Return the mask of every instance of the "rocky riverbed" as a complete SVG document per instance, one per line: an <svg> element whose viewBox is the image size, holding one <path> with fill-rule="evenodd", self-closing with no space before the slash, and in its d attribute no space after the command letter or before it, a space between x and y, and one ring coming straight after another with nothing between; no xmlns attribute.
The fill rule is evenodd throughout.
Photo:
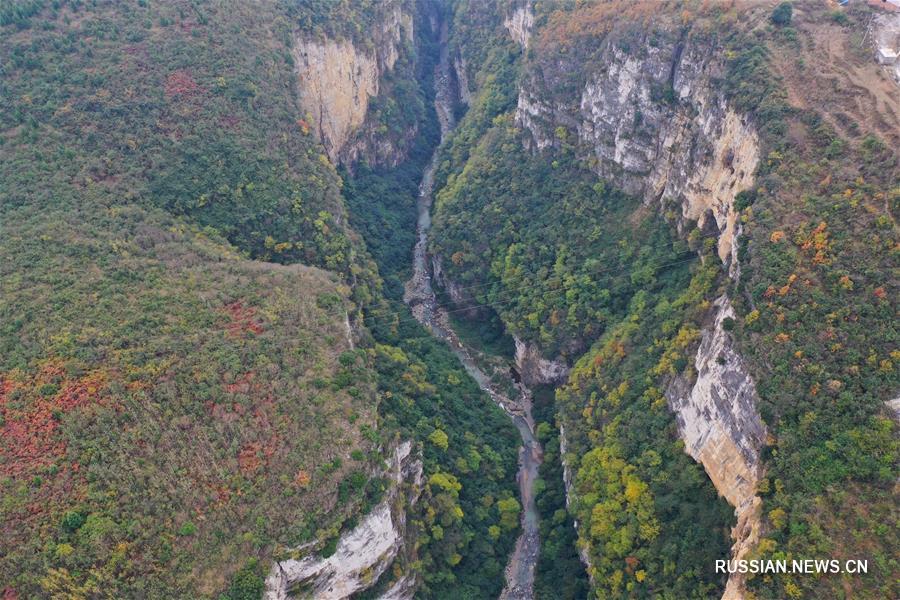
<svg viewBox="0 0 900 600"><path fill-rule="evenodd" d="M469 373L481 387L512 419L522 437L523 445L520 449L518 478L522 507L522 531L506 569L506 584L500 598L515 600L527 600L533 598L534 569L538 559L540 547L538 517L534 495L534 483L538 477L538 469L541 462L542 450L534 434L534 424L531 414L531 392L523 383L515 381L509 368L488 373L477 358L482 355L480 349L465 345L453 329L447 311L438 304L433 288L427 252L433 197L434 174L437 166L439 147L435 152L425 171L419 188L417 230L417 235L413 259L413 275L406 285L404 298L416 319L425 326L437 337L448 343ZM449 68L445 39L442 39L442 51L435 75L435 105L440 124L442 142L454 126ZM498 386L498 379L509 379ZM509 389L516 390L515 394L507 393Z"/></svg>

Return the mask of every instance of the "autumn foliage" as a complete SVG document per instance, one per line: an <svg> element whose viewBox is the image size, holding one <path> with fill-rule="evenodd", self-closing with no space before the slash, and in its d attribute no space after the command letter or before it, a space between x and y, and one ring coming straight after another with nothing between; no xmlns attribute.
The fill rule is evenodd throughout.
<svg viewBox="0 0 900 600"><path fill-rule="evenodd" d="M7 477L21 477L32 476L47 467L55 464L66 456L66 444L58 434L60 420L64 414L103 402L103 390L106 384L106 375L98 370L78 378L69 378L57 363L49 361L35 377L21 381L0 377L0 475ZM77 465L69 465L70 468L77 469Z"/></svg>
<svg viewBox="0 0 900 600"><path fill-rule="evenodd" d="M180 70L172 73L167 77L164 88L166 97L170 99L174 97L179 96L186 98L191 98L201 93L202 89L196 82L189 72L185 70Z"/></svg>
<svg viewBox="0 0 900 600"><path fill-rule="evenodd" d="M246 306L240 301L236 301L226 305L223 310L228 319L225 325L225 328L230 336L237 337L241 337L247 333L258 334L262 333L263 328L257 316L256 309L252 307Z"/></svg>

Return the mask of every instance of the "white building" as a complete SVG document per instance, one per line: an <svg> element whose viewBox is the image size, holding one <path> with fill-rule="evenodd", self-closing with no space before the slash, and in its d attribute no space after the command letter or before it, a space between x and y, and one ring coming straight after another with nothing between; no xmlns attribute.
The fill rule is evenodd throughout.
<svg viewBox="0 0 900 600"><path fill-rule="evenodd" d="M882 46L877 49L876 56L876 61L882 65L894 65L898 57L898 52L887 47Z"/></svg>

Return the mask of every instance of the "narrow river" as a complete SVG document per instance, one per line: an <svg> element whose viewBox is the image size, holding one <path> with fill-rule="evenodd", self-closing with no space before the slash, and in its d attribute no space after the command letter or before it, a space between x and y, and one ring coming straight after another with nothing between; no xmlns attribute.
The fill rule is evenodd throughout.
<svg viewBox="0 0 900 600"><path fill-rule="evenodd" d="M531 413L531 391L522 384L512 380L511 373L507 373L509 388L516 388L519 397L511 398L492 382L490 377L476 362L475 357L480 349L465 346L452 328L446 310L437 304L429 270L427 250L431 218L434 178L440 146L436 149L422 177L417 205L417 235L413 259L413 275L406 284L404 298L416 319L437 337L447 342L472 377L509 416L521 435L523 443L519 453L519 468L517 476L523 510L521 519L522 532L506 567L506 584L500 598L506 600L531 600L533 596L534 571L538 558L540 546L537 509L535 505L534 488L542 455L541 447L534 435L534 425ZM453 113L445 27L441 32L441 50L440 59L435 71L435 106L440 124L441 145L455 125Z"/></svg>

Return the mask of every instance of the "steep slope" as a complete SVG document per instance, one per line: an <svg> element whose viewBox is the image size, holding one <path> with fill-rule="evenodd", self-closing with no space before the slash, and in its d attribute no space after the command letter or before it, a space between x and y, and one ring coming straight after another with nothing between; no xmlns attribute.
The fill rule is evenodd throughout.
<svg viewBox="0 0 900 600"><path fill-rule="evenodd" d="M256 11L191 7L175 4L121 11L112 3L87 8L76 5L40 11L28 21L19 21L4 28L5 69L4 94L10 100L3 119L7 128L7 153L34 146L38 150L78 142L65 153L45 157L52 167L63 170L82 185L91 185L125 199L137 199L218 229L233 243L256 258L286 262L299 260L345 271L350 260L337 179L312 135L297 121L293 74L286 47L280 47L280 34L290 32L289 26L269 4ZM252 48L239 48L237 26L245 27L257 40Z"/></svg>
<svg viewBox="0 0 900 600"><path fill-rule="evenodd" d="M63 211L45 206L5 211L4 240L2 390L3 552L1 564L3 583L25 598L103 588L110 596L213 595L226 588L232 573L252 556L266 557L274 540L308 540L321 526L353 511L350 495L337 496L341 481L357 482L367 462L351 460L351 448L367 456L376 449L359 431L360 424L375 425L373 376L350 345L344 320L346 291L332 275L314 269L244 261L221 239L128 204L111 209ZM343 444L321 444L322 429Z"/></svg>
<svg viewBox="0 0 900 600"><path fill-rule="evenodd" d="M749 593L767 597L829 596L851 587L868 597L890 594L897 565L888 558L898 542L890 533L862 534L862 528L890 521L898 451L894 427L882 406L897 389L894 285L890 262L896 258L896 155L889 150L898 132L892 81L879 71L861 34L872 16L865 7L830 14L813 2L794 6L795 27L774 24L765 5L724 3L690 7L667 3L609 3L564 6L536 4L533 17L516 16L520 8L499 6L481 30L466 24L458 34L470 42L467 80L481 83L444 161L432 248L450 297L461 307L493 307L528 356L576 363L557 399L570 502L593 586L598 595L678 590L685 595L723 592L724 578L712 572L713 561L730 555L715 533L729 523L708 495L713 486L736 510L733 556L799 557L825 551L840 559L867 555L878 565L874 577L729 578L726 597ZM512 43L525 44L519 23L531 22L526 55L496 65ZM707 475L691 483L676 477L697 471L684 464L684 450L702 464ZM699 533L678 517L678 508L711 519ZM841 103L824 99L832 86L840 91ZM700 536L687 548L666 541ZM828 44L829 64L823 64L820 44ZM474 3L460 3L459 12L473 11Z"/></svg>
<svg viewBox="0 0 900 600"><path fill-rule="evenodd" d="M1 6L3 63L0 216L3 231L0 360L0 451L3 545L0 555L0 584L4 597L258 597L266 589L278 596L308 584L372 595L446 597L459 589L476 598L497 595L517 525L499 509L515 492L515 430L448 350L418 327L402 305L383 299L377 268L349 224L335 162L352 167L369 180L400 182L393 207L413 206L417 162L434 145L430 73L440 11L429 3L166 2L162 3L46 3L38 1ZM334 88L325 70L299 59L318 46L349 48L358 62L373 58L377 72L344 126L341 152L308 114L308 90ZM360 535L385 533L376 557L360 549ZM304 574L264 584L262 575L299 566ZM353 223L366 225L377 212L353 202ZM375 244L377 258L398 252Z"/></svg>
<svg viewBox="0 0 900 600"><path fill-rule="evenodd" d="M351 167L362 161L372 166L396 167L408 158L426 110L417 81L427 55L435 13L429 2L414 2L410 0L390 0L378 2L335 2L309 6L296 2L285 2L289 13L300 25L294 36L292 55L297 70L299 102L306 124L316 131L332 162Z"/></svg>
<svg viewBox="0 0 900 600"><path fill-rule="evenodd" d="M18 3L3 8L2 168L2 340L0 348L0 455L3 538L0 575L5 596L205 597L261 591L261 567L276 545L328 538L382 486L370 477L379 463L378 440L362 434L376 427L375 376L364 351L355 350L347 323L350 289L343 284L353 257L336 174L313 139L297 124L293 74L277 28L286 28L273 4L220 6L171 3L147 5ZM306 261L335 271L272 263Z"/></svg>
<svg viewBox="0 0 900 600"><path fill-rule="evenodd" d="M751 186L759 158L759 143L753 127L730 107L716 81L722 70L714 35L699 22L679 28L664 15L655 15L654 26L644 33L620 28L597 40L590 33L613 19L612 7L602 6L579 16L581 31L571 28L571 22L557 15L548 24L539 41L541 51L530 65L520 88L516 118L538 149L558 145L556 126L571 127L572 142L592 153L589 168L627 193L641 197L646 204L657 201L680 207L683 219L695 221L701 230L710 218L719 230L718 252L724 262L732 252L737 218L732 206L736 195ZM583 63L589 56L608 68L584 71ZM649 16L632 7L633 19L646 24Z"/></svg>
<svg viewBox="0 0 900 600"><path fill-rule="evenodd" d="M745 560L755 548L761 536L760 501L757 490L762 472L761 450L768 436L757 410L759 400L754 381L726 328L726 322L734 321L735 313L727 295L723 294L714 303L713 323L704 328L695 359L696 380L690 388L683 377L677 377L670 382L664 393L671 409L675 413L679 431L687 452L703 466L718 492L734 507L737 520L732 531L733 544L731 560ZM734 598L742 595L745 579L739 574L731 574L723 598Z"/></svg>

